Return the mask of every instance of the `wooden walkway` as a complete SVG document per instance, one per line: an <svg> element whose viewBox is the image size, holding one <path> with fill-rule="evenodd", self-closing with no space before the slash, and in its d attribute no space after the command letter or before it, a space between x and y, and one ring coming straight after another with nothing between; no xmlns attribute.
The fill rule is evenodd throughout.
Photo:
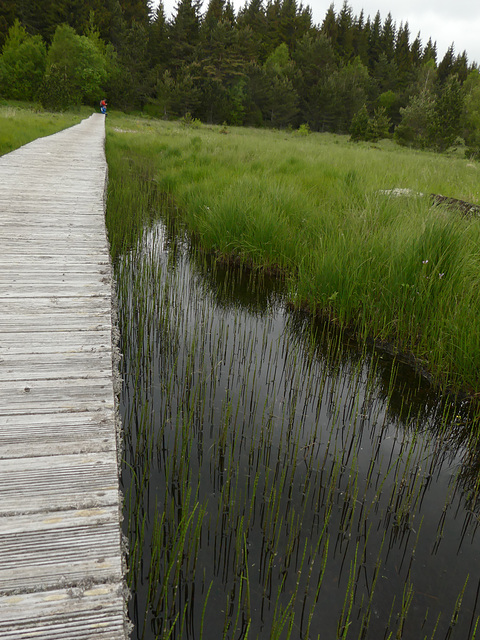
<svg viewBox="0 0 480 640"><path fill-rule="evenodd" d="M106 176L104 115L96 114L76 126L47 138L40 139L0 158L0 639L75 640L123 640L127 637L121 541L114 386L112 371L112 276L104 219L104 193Z"/></svg>

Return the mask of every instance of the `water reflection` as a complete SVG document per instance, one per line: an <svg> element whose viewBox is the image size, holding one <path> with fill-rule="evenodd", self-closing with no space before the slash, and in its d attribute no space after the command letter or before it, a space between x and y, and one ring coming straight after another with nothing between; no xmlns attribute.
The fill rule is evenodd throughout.
<svg viewBox="0 0 480 640"><path fill-rule="evenodd" d="M126 497L126 529L131 545L132 617L135 623L134 638L186 638L348 638L471 638L478 616L479 543L477 533L478 455L469 435L474 427L464 407L437 398L426 381L387 355L361 348L324 324L285 309L283 284L246 270L220 267L160 224L145 236L144 243L117 263L124 360L122 406L126 460L122 478Z"/></svg>

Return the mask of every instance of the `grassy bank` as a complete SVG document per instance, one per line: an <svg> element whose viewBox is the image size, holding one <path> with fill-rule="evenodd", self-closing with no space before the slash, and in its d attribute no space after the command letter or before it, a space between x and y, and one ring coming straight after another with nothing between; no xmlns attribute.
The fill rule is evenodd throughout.
<svg viewBox="0 0 480 640"><path fill-rule="evenodd" d="M37 138L49 135L78 123L82 119L89 116L92 109L84 108L75 111L70 111L63 113L52 113L37 109L29 103L0 102L0 155L7 153Z"/></svg>
<svg viewBox="0 0 480 640"><path fill-rule="evenodd" d="M202 126L195 127L109 114L107 148L110 171L109 220L114 251L152 216L165 194L176 203L182 217L206 249L229 256L235 255L258 266L279 269L288 277L292 302L329 316L335 323L355 330L361 337L393 343L400 352L414 354L417 364L430 372L440 385L479 393L480 334L476 321L480 311L478 292L480 281L480 223L443 207L431 207L430 192L480 203L479 166L455 155L445 156L402 149L387 140L378 145L354 145L346 138L325 134L301 136L294 133ZM395 189L411 189L410 195L393 196L380 191Z"/></svg>

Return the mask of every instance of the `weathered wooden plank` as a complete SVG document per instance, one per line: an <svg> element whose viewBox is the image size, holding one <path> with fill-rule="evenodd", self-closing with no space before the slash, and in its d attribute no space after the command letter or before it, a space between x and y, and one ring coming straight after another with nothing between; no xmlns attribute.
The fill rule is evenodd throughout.
<svg viewBox="0 0 480 640"><path fill-rule="evenodd" d="M118 552L120 543L117 506L52 512L34 517L27 515L20 515L0 517L0 593L10 593L17 590L31 591L58 587L73 586L86 580L90 582L121 582L122 578L121 558Z"/></svg>
<svg viewBox="0 0 480 640"><path fill-rule="evenodd" d="M124 634L124 618L123 611L125 594L118 584L102 584L88 588L87 586L36 593L19 594L0 597L0 637L4 640L38 640L42 638L46 640L112 640L112 638L121 638Z"/></svg>
<svg viewBox="0 0 480 640"><path fill-rule="evenodd" d="M61 331L108 330L109 323L102 314L91 313L90 315L84 314L80 317L74 314L47 314L41 317L25 313L17 316L17 320L13 315L8 316L0 314L0 324L4 332L9 333L14 332L19 333L23 331L27 332L32 331L45 331L49 330L53 333ZM0 299L0 306L2 303L2 299Z"/></svg>
<svg viewBox="0 0 480 640"><path fill-rule="evenodd" d="M90 282L85 282L82 284L73 283L69 285L66 281L49 282L45 283L29 284L12 280L11 285L4 285L0 286L0 298L18 297L21 296L25 298L46 297L70 297L73 295L84 296L90 294L94 296L107 297L110 295L102 283Z"/></svg>
<svg viewBox="0 0 480 640"><path fill-rule="evenodd" d="M0 513L6 514L51 511L74 508L83 509L118 504L117 460L115 451L77 455L62 455L24 458L20 467L17 459L3 460L0 469Z"/></svg>
<svg viewBox="0 0 480 640"><path fill-rule="evenodd" d="M115 419L110 409L105 411L85 412L54 413L31 415L21 414L5 416L0 422L0 459L6 459L81 454L97 452L116 451L115 432Z"/></svg>
<svg viewBox="0 0 480 640"><path fill-rule="evenodd" d="M111 335L109 331L93 330L95 331L85 330L74 333L70 331L61 331L55 332L54 337L47 331L15 332L5 333L0 343L0 356L24 353L29 353L33 356L39 354L65 352L69 353L78 352L89 352L94 353L99 350L106 350L111 351Z"/></svg>
<svg viewBox="0 0 480 640"><path fill-rule="evenodd" d="M93 354L89 352L42 354L37 354L34 360L29 352L13 355L5 354L0 357L0 381L4 382L27 381L66 379L99 378L111 379L112 372L111 367L111 353L107 351L99 351Z"/></svg>
<svg viewBox="0 0 480 640"><path fill-rule="evenodd" d="M101 408L114 408L113 384L111 376L102 379L78 378L80 379L71 378L58 380L32 380L28 379L3 382L0 389L0 416L13 415L20 413L38 414L63 411L95 411Z"/></svg>

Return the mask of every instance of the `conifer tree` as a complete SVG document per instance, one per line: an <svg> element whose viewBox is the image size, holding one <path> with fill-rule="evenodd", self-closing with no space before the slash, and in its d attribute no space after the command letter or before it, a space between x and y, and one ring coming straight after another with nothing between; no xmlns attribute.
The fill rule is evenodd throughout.
<svg viewBox="0 0 480 640"><path fill-rule="evenodd" d="M353 40L354 56L359 57L364 65L368 65L368 45L369 23L365 25L364 18L364 13L362 9L359 16L354 20L353 33Z"/></svg>
<svg viewBox="0 0 480 640"><path fill-rule="evenodd" d="M380 43L383 54L387 57L388 61L394 60L396 45L396 27L394 23L392 18L391 13L389 13L383 25L380 38Z"/></svg>
<svg viewBox="0 0 480 640"><path fill-rule="evenodd" d="M380 12L377 12L374 19L370 24L368 48L369 52L369 68L373 69L378 62L382 51L382 44L381 40L382 28Z"/></svg>
<svg viewBox="0 0 480 640"><path fill-rule="evenodd" d="M165 68L168 60L169 43L168 34L169 30L165 14L164 5L161 0L158 6L151 22L148 28L148 51L150 66L157 70Z"/></svg>
<svg viewBox="0 0 480 640"><path fill-rule="evenodd" d="M452 74L454 66L455 61L454 44L452 43L446 52L442 60L438 65L438 74L437 76L439 85L442 85L446 82L447 78Z"/></svg>
<svg viewBox="0 0 480 640"><path fill-rule="evenodd" d="M456 77L450 76L444 83L434 105L433 117L430 124L430 135L431 145L438 151L443 151L452 145L461 132L461 120L464 103L464 95L462 91L460 83Z"/></svg>
<svg viewBox="0 0 480 640"><path fill-rule="evenodd" d="M200 29L200 5L198 0L179 0L171 27L170 31L171 51L170 67L173 71L175 75L182 66L187 66L193 62L195 58L195 52L199 41Z"/></svg>
<svg viewBox="0 0 480 640"><path fill-rule="evenodd" d="M134 22L145 27L148 26L151 9L148 0L120 0L121 5L127 25L131 26Z"/></svg>
<svg viewBox="0 0 480 640"><path fill-rule="evenodd" d="M352 10L348 4L347 0L344 0L342 8L337 17L336 43L335 47L341 59L347 62L352 60L354 56L354 49L353 38L354 34L353 29L354 20L353 19Z"/></svg>
<svg viewBox="0 0 480 640"><path fill-rule="evenodd" d="M420 33L418 33L417 36L413 42L410 49L411 53L411 58L413 67L419 67L421 64L423 59L422 48Z"/></svg>
<svg viewBox="0 0 480 640"><path fill-rule="evenodd" d="M245 41L245 52L249 52L248 58L249 62L254 60L262 65L266 58L266 44L263 37L266 32L266 16L263 4L263 0L250 0L238 14L236 24L240 34L240 40Z"/></svg>
<svg viewBox="0 0 480 640"><path fill-rule="evenodd" d="M432 59L436 65L437 55L437 50L436 43L433 43L430 37L423 52L422 61L425 63Z"/></svg>
<svg viewBox="0 0 480 640"><path fill-rule="evenodd" d="M298 71L294 79L295 86L299 99L300 119L308 124L312 130L322 130L325 126L325 113L328 109L328 97L325 87L329 76L338 69L337 59L329 39L323 33L307 33L298 44L293 57Z"/></svg>
<svg viewBox="0 0 480 640"><path fill-rule="evenodd" d="M334 9L334 4L332 3L328 9L321 27L321 33L325 35L329 39L335 49L336 46L337 34L337 22L336 15Z"/></svg>
<svg viewBox="0 0 480 640"><path fill-rule="evenodd" d="M457 56L455 60L450 74L454 75L462 84L468 76L469 70L468 60L466 50L461 55Z"/></svg>

